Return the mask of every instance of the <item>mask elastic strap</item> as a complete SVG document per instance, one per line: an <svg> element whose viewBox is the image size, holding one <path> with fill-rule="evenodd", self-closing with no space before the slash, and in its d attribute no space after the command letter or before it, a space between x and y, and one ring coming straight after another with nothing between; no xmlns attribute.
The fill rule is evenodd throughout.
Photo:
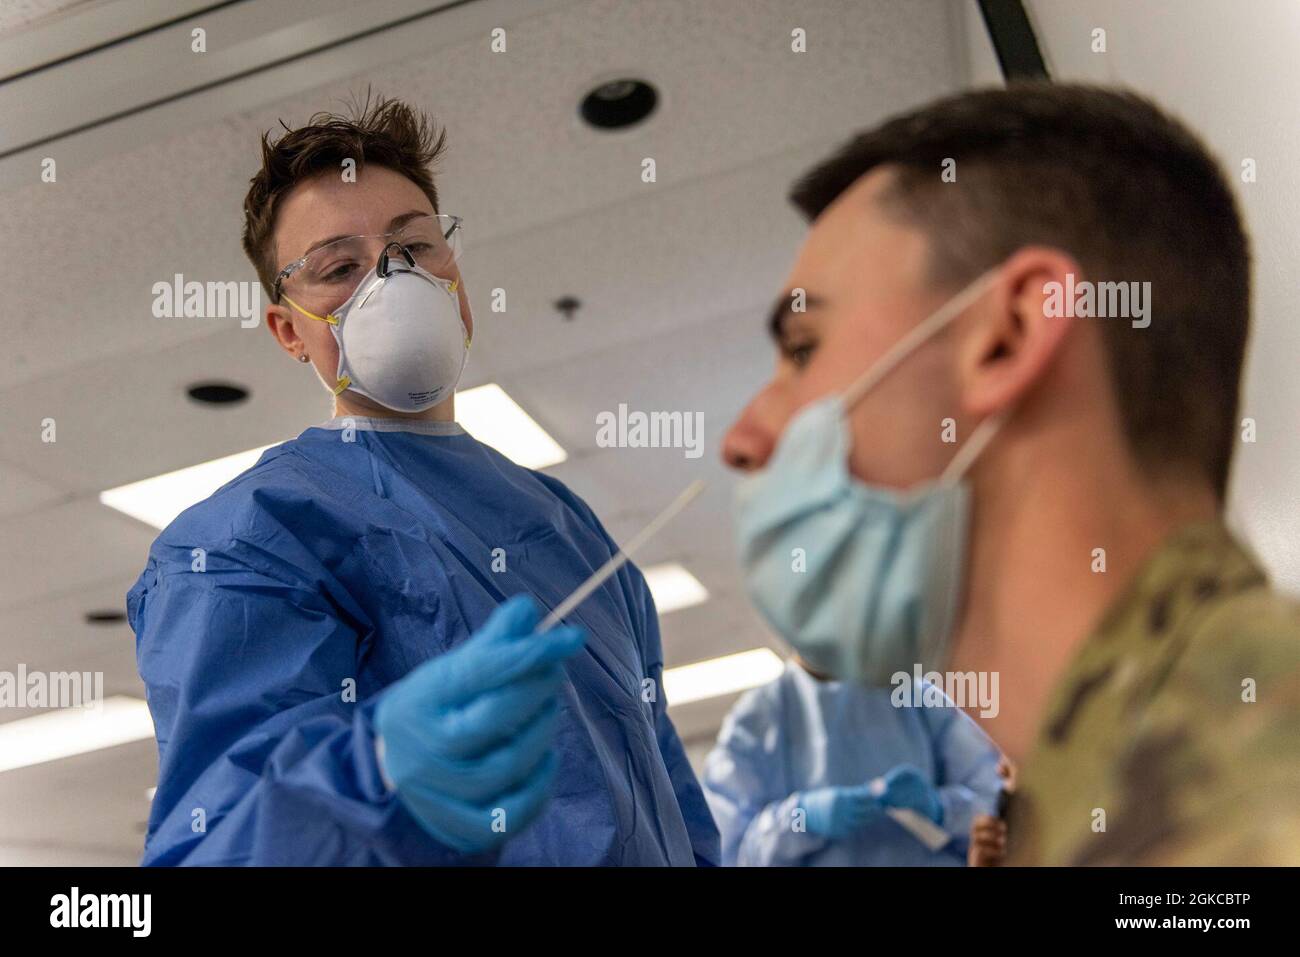
<svg viewBox="0 0 1300 957"><path fill-rule="evenodd" d="M338 325L338 319L332 313L323 317L306 310L299 305L286 295L281 292L281 297L291 305L295 309L304 315L315 320L325 322L332 325Z"/></svg>
<svg viewBox="0 0 1300 957"><path fill-rule="evenodd" d="M940 476L940 484L953 484L960 479L1000 429L1009 413L1006 409L991 415L975 427L969 438L958 451Z"/></svg>
<svg viewBox="0 0 1300 957"><path fill-rule="evenodd" d="M981 296L997 275L999 267L994 267L973 281L960 292L898 340L889 350L842 393L842 399L845 411L850 411L862 397L917 348L954 320Z"/></svg>
<svg viewBox="0 0 1300 957"><path fill-rule="evenodd" d="M319 316L304 309L285 294L281 293L281 297L295 309L307 317L336 326L338 325L338 319L332 313L324 317ZM336 385L332 390L332 394L336 397L350 387L352 381L348 375L337 378Z"/></svg>
<svg viewBox="0 0 1300 957"><path fill-rule="evenodd" d="M459 277L449 283L447 291L454 296L458 293L460 280ZM468 352L472 342L472 337L468 330L469 329L465 329L464 344ZM464 328L464 323L462 318L462 325Z"/></svg>

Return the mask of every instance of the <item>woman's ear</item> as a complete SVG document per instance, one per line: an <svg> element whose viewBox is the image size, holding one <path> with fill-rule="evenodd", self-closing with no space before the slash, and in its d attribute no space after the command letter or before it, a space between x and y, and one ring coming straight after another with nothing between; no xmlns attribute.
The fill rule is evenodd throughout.
<svg viewBox="0 0 1300 957"><path fill-rule="evenodd" d="M1010 408L1040 380L1059 351L1073 325L1074 317L1047 308L1055 287L1057 299L1071 274L1076 282L1083 276L1076 260L1060 250L1049 247L1023 247L1005 261L988 293L971 309L958 350L958 373L964 413L980 418Z"/></svg>
<svg viewBox="0 0 1300 957"><path fill-rule="evenodd" d="M303 354L305 345L295 329L289 311L285 306L277 304L267 304L265 313L266 326L281 348L291 356L297 358Z"/></svg>

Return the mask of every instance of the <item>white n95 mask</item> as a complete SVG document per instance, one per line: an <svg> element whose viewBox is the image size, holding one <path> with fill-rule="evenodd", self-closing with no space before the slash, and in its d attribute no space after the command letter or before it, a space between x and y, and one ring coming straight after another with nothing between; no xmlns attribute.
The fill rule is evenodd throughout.
<svg viewBox="0 0 1300 957"><path fill-rule="evenodd" d="M361 281L343 305L324 317L308 312L284 296L294 308L310 318L329 323L339 351L336 384L323 383L336 396L349 389L395 412L422 412L453 394L466 364L470 339L461 315L458 291L459 282L443 279L410 262L381 255L380 261Z"/></svg>
<svg viewBox="0 0 1300 957"><path fill-rule="evenodd" d="M908 355L964 311L987 288L995 273L986 273L906 335L848 389L810 404L790 421L765 469L742 481L736 497L739 550L747 592L769 623L811 667L836 679L883 687L900 671L910 675L914 666L942 668L962 600L971 497L963 476L1003 422L1000 413L980 423L938 478L906 491L865 484L850 474L848 460L852 442L847 416L857 401Z"/></svg>

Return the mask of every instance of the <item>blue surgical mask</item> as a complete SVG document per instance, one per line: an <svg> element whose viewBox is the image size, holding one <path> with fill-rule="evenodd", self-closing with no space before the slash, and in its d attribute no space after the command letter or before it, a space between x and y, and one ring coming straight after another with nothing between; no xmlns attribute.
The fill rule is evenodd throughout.
<svg viewBox="0 0 1300 957"><path fill-rule="evenodd" d="M1001 424L1001 415L980 422L939 478L905 491L865 484L850 474L848 462L852 444L848 415L855 404L903 359L949 324L984 293L996 274L991 271L973 282L905 336L843 393L807 405L788 425L767 467L741 482L736 499L740 559L749 595L771 625L813 669L838 679L885 686L898 671L911 675L914 665L941 670L962 600L971 496L963 476Z"/></svg>

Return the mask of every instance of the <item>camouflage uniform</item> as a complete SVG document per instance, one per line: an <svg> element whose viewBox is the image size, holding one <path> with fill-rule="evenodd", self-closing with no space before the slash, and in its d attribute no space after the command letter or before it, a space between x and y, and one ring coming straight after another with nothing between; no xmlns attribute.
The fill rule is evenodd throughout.
<svg viewBox="0 0 1300 957"><path fill-rule="evenodd" d="M1104 864L1197 865L1300 864L1300 606L1272 591L1259 567L1221 524L1192 524L1173 535L1145 566L1078 653L1054 691L1007 811L1009 864L1078 865ZM1256 701L1248 703L1247 679L1253 679ZM1104 810L1104 831L1093 824Z"/></svg>

